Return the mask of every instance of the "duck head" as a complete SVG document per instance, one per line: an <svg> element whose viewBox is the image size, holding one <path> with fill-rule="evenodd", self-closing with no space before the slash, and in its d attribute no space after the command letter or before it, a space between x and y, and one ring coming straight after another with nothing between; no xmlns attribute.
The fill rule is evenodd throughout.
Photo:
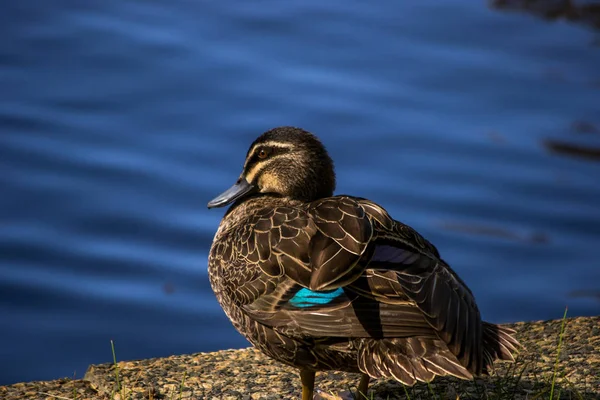
<svg viewBox="0 0 600 400"><path fill-rule="evenodd" d="M254 141L248 150L241 175L233 186L209 202L207 208L221 207L257 194L273 195L307 202L332 195L335 188L335 176L333 163L325 148L316 136L302 129L293 127L278 127L264 133Z"/></svg>

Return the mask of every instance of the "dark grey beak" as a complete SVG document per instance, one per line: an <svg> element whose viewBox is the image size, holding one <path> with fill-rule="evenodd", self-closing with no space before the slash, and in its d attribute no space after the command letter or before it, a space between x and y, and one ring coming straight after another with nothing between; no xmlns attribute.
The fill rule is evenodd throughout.
<svg viewBox="0 0 600 400"><path fill-rule="evenodd" d="M255 186L248 183L245 178L239 178L237 182L230 188L212 200L208 204L208 209L212 208L221 207L225 206L233 202L238 199L251 192L255 189Z"/></svg>

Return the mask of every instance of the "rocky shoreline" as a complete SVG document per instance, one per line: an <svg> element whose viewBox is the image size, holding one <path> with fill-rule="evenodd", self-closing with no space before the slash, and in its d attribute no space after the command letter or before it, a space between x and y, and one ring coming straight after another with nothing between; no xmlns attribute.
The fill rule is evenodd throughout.
<svg viewBox="0 0 600 400"><path fill-rule="evenodd" d="M29 399L122 399L277 399L300 398L298 374L295 370L271 360L251 348L238 350L230 350L134 361L122 361L117 364L90 365L84 378L79 380L65 379L21 383L0 387L0 398L4 400ZM421 384L406 389L397 382L382 380L373 382L368 396L374 400L404 398L408 392L410 399L475 398L504 399L515 398L550 398L562 320L524 322L506 325L516 329L518 338L525 347L515 363L498 363L491 377L479 378L474 381L462 381L451 378L436 378L431 385ZM556 371L555 398L592 399L600 399L600 316L567 319ZM315 384L324 394L346 391L359 383L357 375L342 373L319 373Z"/></svg>

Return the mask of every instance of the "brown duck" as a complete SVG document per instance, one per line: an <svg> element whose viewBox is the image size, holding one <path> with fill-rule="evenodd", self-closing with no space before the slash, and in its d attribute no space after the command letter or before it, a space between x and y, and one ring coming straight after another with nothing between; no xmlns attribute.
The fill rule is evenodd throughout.
<svg viewBox="0 0 600 400"><path fill-rule="evenodd" d="M388 377L410 386L419 381L428 383L436 376L450 375L463 379L486 373L495 359L512 360L518 345L512 330L482 321L472 292L443 259L436 248L412 228L392 218L381 206L367 199L345 195L334 196L335 178L333 163L321 142L312 134L299 128L279 127L264 133L250 145L240 177L232 187L208 203L209 208L231 205L220 224L210 251L208 267L210 282L219 302L237 330L255 346L270 357L300 369L303 400L313 399L315 371L334 370L362 373L358 391L366 395L370 378Z"/></svg>

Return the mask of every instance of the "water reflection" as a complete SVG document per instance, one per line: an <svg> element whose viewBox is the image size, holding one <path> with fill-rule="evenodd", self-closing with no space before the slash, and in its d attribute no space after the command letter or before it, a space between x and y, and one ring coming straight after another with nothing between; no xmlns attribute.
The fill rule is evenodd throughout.
<svg viewBox="0 0 600 400"><path fill-rule="evenodd" d="M579 120L581 121L574 121L571 126L571 128L574 133L591 134L600 134L600 127L599 127L591 122L587 121Z"/></svg>
<svg viewBox="0 0 600 400"><path fill-rule="evenodd" d="M544 147L548 150L553 153L575 157L588 160L600 161L600 147L581 144L571 143L564 141L552 139L547 139L543 141Z"/></svg>
<svg viewBox="0 0 600 400"><path fill-rule="evenodd" d="M561 19L565 19L570 21L587 25L600 30L600 4L588 1L556 0L541 1L539 0L492 0L491 6L498 9L509 10L517 10L529 12L542 18L552 20Z"/></svg>
<svg viewBox="0 0 600 400"><path fill-rule="evenodd" d="M569 292L569 296L573 298L588 298L600 301L600 289L598 290L576 290Z"/></svg>

